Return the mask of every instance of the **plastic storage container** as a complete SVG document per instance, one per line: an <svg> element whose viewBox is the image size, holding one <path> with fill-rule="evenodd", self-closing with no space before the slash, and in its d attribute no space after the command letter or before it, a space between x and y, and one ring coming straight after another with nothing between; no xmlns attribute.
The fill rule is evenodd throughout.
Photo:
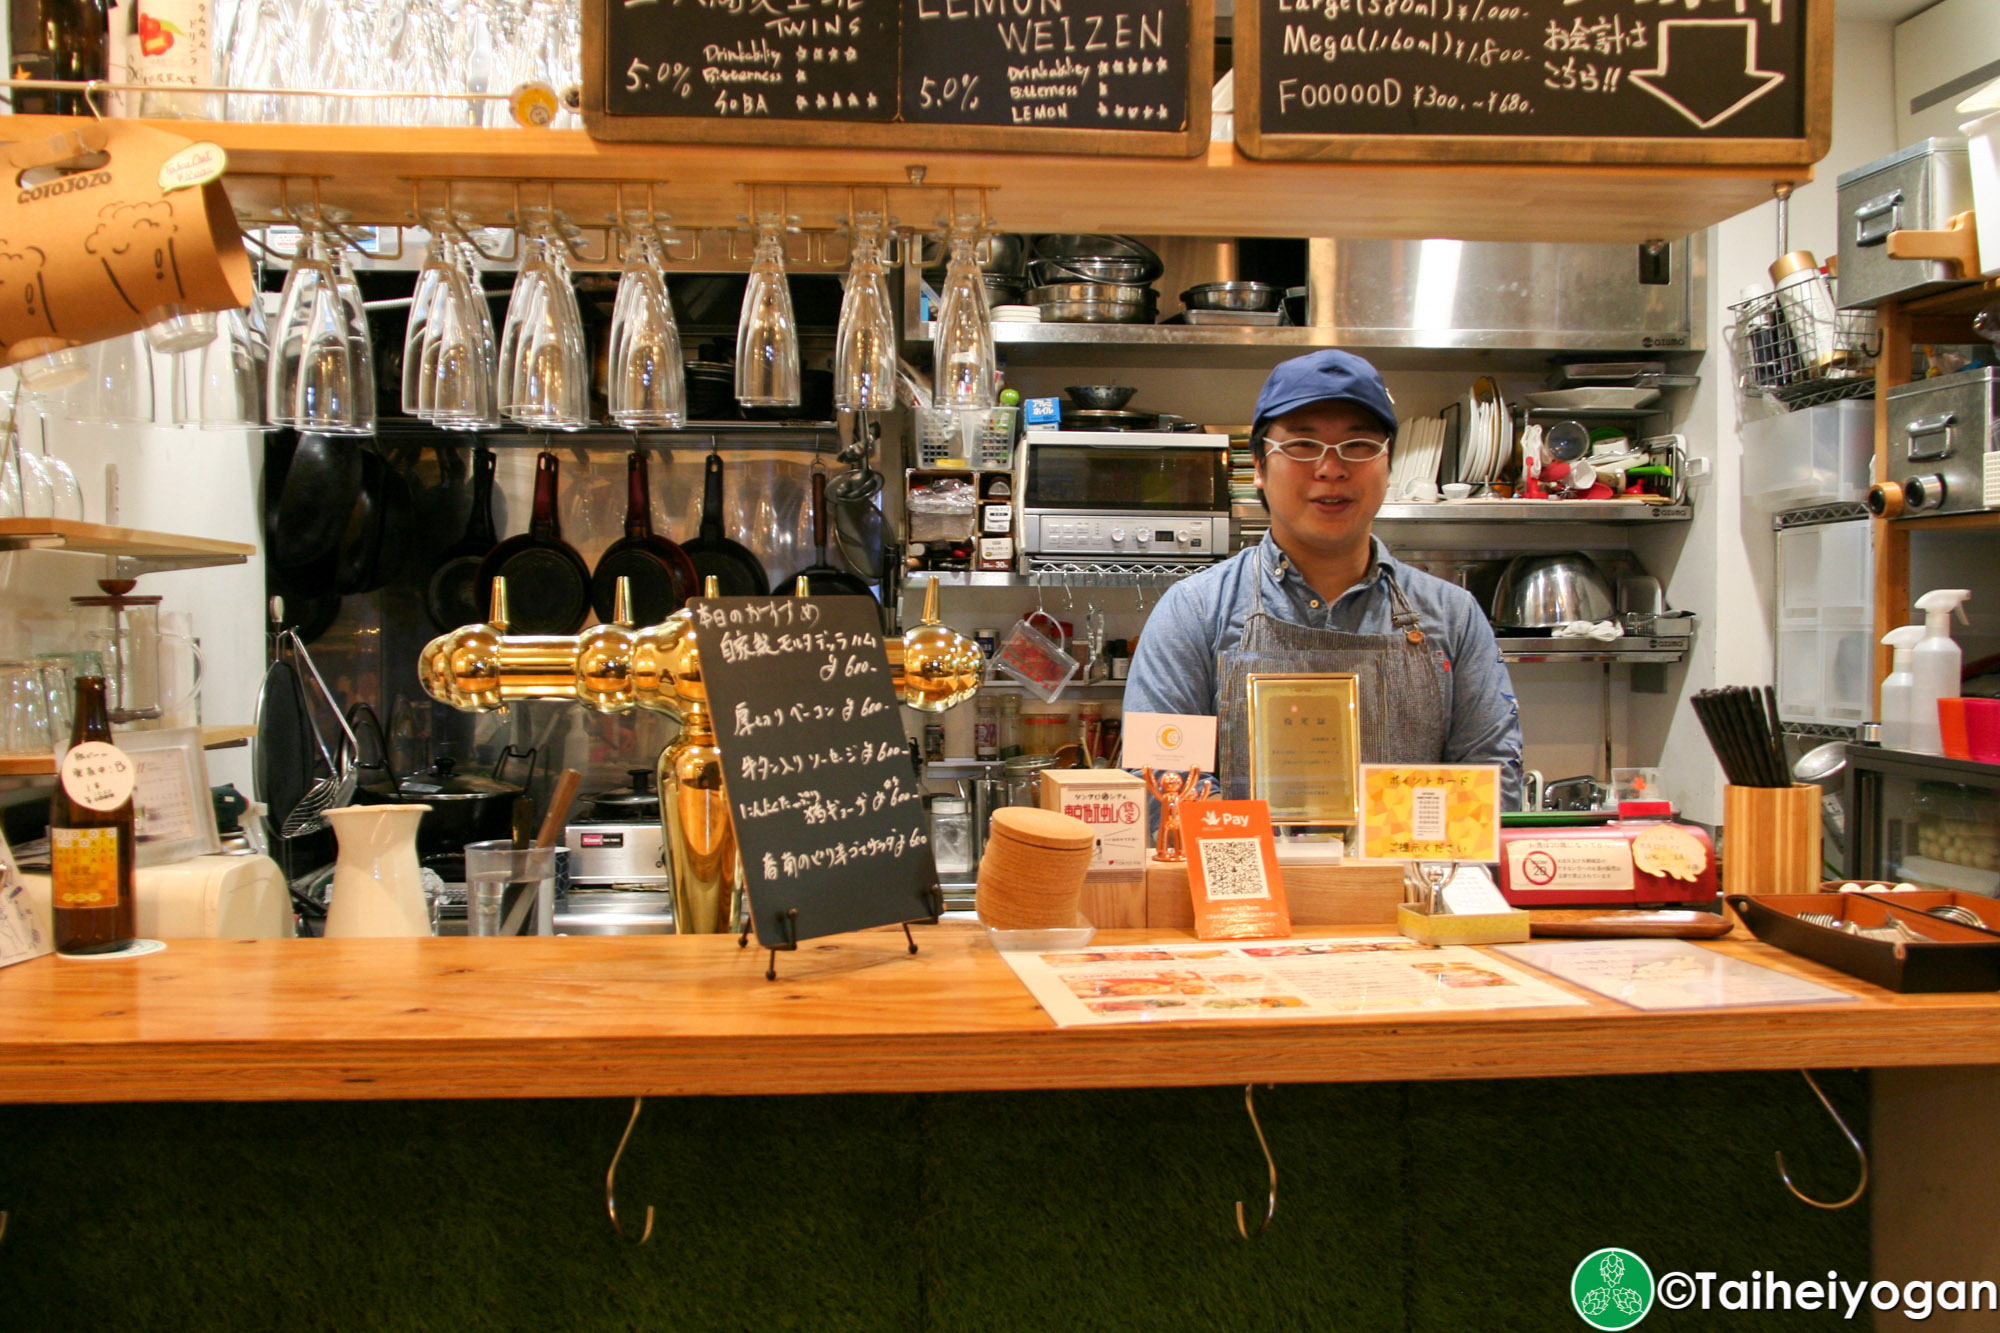
<svg viewBox="0 0 2000 1333"><path fill-rule="evenodd" d="M1863 499L1872 481L1874 403L1863 400L1844 400L1745 424L1743 428L1743 492L1747 501L1767 510Z"/></svg>
<svg viewBox="0 0 2000 1333"><path fill-rule="evenodd" d="M1867 519L1785 528L1778 533L1779 620L1777 685L1780 719L1787 722L1853 725L1872 717L1872 529Z"/></svg>

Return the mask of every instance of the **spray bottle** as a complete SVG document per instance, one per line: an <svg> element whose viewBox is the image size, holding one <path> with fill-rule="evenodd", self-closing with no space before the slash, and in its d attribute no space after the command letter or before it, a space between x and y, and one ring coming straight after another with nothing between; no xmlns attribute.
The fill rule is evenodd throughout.
<svg viewBox="0 0 2000 1333"><path fill-rule="evenodd" d="M1881 745L1892 749L1910 749L1912 742L1913 649L1925 638L1926 630L1923 625L1909 624L1889 631L1879 642L1894 649L1892 672L1882 682L1880 701Z"/></svg>
<svg viewBox="0 0 2000 1333"><path fill-rule="evenodd" d="M1942 754L1943 749L1937 702L1940 698L1959 696L1961 688L1962 656L1960 648L1951 637L1950 624L1954 611L1965 621L1962 604L1971 595L1967 589L1942 589L1929 591L1915 601L1917 608L1926 614L1926 635L1912 651L1912 689L1910 699L1910 749L1921 753Z"/></svg>

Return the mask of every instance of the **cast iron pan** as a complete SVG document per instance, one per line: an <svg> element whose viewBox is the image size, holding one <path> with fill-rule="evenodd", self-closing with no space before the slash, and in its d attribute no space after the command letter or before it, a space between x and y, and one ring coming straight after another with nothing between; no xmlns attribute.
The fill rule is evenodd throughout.
<svg viewBox="0 0 2000 1333"><path fill-rule="evenodd" d="M812 476L810 505L817 562L788 579L781 579L771 591L780 595L794 592L797 579L807 579L808 596L874 595L868 585L856 577L829 564L826 559L828 525L825 507L826 476L816 470Z"/></svg>
<svg viewBox="0 0 2000 1333"><path fill-rule="evenodd" d="M722 459L718 453L710 452L705 463L703 514L698 537L684 548L704 584L711 575L718 580L721 596L762 596L770 586L768 576L754 554L738 543L723 535Z"/></svg>
<svg viewBox="0 0 2000 1333"><path fill-rule="evenodd" d="M474 584L481 603L489 602L492 579L503 576L507 581L511 632L518 634L572 634L583 625L590 612L590 570L576 550L562 540L557 513L558 460L552 452L539 454L530 531L506 539L490 551L481 565Z"/></svg>
<svg viewBox="0 0 2000 1333"><path fill-rule="evenodd" d="M295 630L303 642L313 643L338 619L342 599L336 585L338 553L330 552L309 565L295 568L267 565L267 623L271 631Z"/></svg>
<svg viewBox="0 0 2000 1333"><path fill-rule="evenodd" d="M336 549L346 533L363 478L363 450L358 437L312 433L296 437L287 458L275 439L267 453L267 475L276 475L275 492L267 491L265 519L266 553L272 564L295 567L306 565Z"/></svg>
<svg viewBox="0 0 2000 1333"><path fill-rule="evenodd" d="M653 533L648 468L644 452L635 450L628 455L628 506L623 537L603 553L592 576L591 597L599 621L612 624L617 580L630 579L630 623L637 626L654 625L665 619L699 591L699 578L693 561L677 543Z"/></svg>
<svg viewBox="0 0 2000 1333"><path fill-rule="evenodd" d="M362 450L362 484L345 541L340 549L337 588L344 595L375 591L393 580L401 570L411 534L414 504L407 481L391 461L374 449Z"/></svg>
<svg viewBox="0 0 2000 1333"><path fill-rule="evenodd" d="M497 543L492 514L492 495L497 455L482 445L476 450L473 462L473 486L471 511L461 538L444 552L428 583L425 607L434 625L442 632L483 621L489 609L478 601L480 565Z"/></svg>

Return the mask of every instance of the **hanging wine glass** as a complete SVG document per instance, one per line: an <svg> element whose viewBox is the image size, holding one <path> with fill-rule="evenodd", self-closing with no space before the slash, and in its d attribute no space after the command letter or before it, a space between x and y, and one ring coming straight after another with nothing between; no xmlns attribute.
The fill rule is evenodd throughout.
<svg viewBox="0 0 2000 1333"><path fill-rule="evenodd" d="M836 408L845 411L883 411L896 405L898 361L893 311L880 245L881 216L864 212L853 219L850 272L839 315L834 362Z"/></svg>
<svg viewBox="0 0 2000 1333"><path fill-rule="evenodd" d="M934 402L938 408L980 409L994 407L997 366L985 287L975 253L977 237L971 230L953 230L945 287L933 333L934 375Z"/></svg>
<svg viewBox="0 0 2000 1333"><path fill-rule="evenodd" d="M777 215L763 215L758 218L756 248L739 319L736 348L735 385L737 401L747 406L795 407L800 404L800 361L797 331L784 266L782 231Z"/></svg>
<svg viewBox="0 0 2000 1333"><path fill-rule="evenodd" d="M534 427L575 430L588 427L588 360L580 314L567 263L565 244L545 222L525 240L521 270L516 280L499 348L499 407L510 420Z"/></svg>
<svg viewBox="0 0 2000 1333"><path fill-rule="evenodd" d="M681 341L661 263L661 243L648 217L631 228L631 250L617 290L609 337L607 397L611 419L628 429L677 428L686 420L686 394Z"/></svg>

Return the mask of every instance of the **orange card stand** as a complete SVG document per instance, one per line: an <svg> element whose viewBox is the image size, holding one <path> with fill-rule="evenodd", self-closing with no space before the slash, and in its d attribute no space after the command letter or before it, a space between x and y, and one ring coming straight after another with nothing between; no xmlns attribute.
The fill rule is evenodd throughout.
<svg viewBox="0 0 2000 1333"><path fill-rule="evenodd" d="M1291 924L1266 801L1186 801L1179 808L1197 936L1202 939L1246 939L1290 936Z"/></svg>

